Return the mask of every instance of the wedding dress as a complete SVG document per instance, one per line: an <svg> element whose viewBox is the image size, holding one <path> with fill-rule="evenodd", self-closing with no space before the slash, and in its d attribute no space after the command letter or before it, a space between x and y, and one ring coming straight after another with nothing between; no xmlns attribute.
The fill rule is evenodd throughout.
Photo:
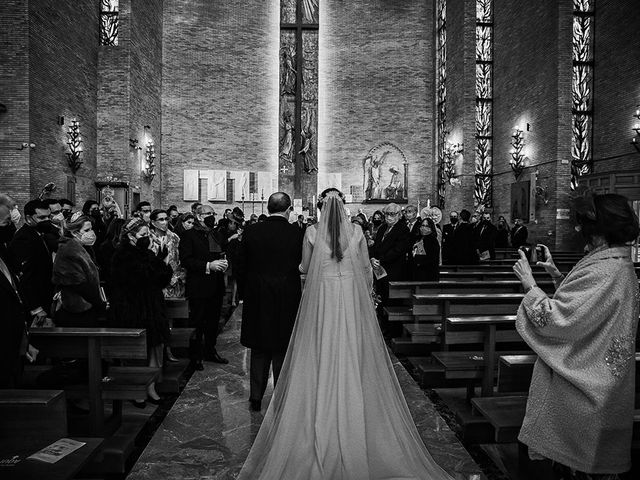
<svg viewBox="0 0 640 480"><path fill-rule="evenodd" d="M452 480L450 476L435 463L422 442L402 393L379 328L371 298L371 270L365 238L360 227L349 222L341 198L330 193L324 201L320 224L306 229L301 270L308 273L297 318L281 373L261 427L238 479L243 480L395 480L404 479L427 480ZM342 261L332 258L331 237L342 246Z"/></svg>

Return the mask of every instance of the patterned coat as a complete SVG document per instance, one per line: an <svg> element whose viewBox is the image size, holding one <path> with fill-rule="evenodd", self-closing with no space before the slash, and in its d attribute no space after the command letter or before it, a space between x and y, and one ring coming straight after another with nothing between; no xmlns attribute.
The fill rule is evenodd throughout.
<svg viewBox="0 0 640 480"><path fill-rule="evenodd" d="M528 292L519 308L516 326L521 336L538 355L530 388L525 418L518 439L530 447L531 451L576 470L592 474L619 473L629 470L634 406L635 348L639 309L638 282L628 247L598 248L579 261L559 286L552 299L537 287Z"/></svg>

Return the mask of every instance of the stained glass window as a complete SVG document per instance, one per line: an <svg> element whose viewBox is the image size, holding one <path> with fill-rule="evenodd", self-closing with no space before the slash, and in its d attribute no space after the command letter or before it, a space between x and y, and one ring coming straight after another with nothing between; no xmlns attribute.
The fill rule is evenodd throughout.
<svg viewBox="0 0 640 480"><path fill-rule="evenodd" d="M119 0L101 0L100 29L100 44L106 46L118 46L118 31L119 9Z"/></svg>

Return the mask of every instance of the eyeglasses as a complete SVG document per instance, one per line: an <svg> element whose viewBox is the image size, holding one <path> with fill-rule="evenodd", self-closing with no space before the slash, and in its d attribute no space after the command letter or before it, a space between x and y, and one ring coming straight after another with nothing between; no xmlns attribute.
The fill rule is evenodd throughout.
<svg viewBox="0 0 640 480"><path fill-rule="evenodd" d="M161 218L157 218L156 221L159 222L164 222L168 221L168 218L167 217L163 217Z"/></svg>
<svg viewBox="0 0 640 480"><path fill-rule="evenodd" d="M400 212L386 212L383 214L387 217L394 217L400 214L398 213Z"/></svg>
<svg viewBox="0 0 640 480"><path fill-rule="evenodd" d="M145 213L149 213L152 212L152 209L148 208L150 209L143 208L142 210L141 208L141 212Z"/></svg>
<svg viewBox="0 0 640 480"><path fill-rule="evenodd" d="M205 212L201 214L204 217L206 217L211 216L216 214L213 212Z"/></svg>

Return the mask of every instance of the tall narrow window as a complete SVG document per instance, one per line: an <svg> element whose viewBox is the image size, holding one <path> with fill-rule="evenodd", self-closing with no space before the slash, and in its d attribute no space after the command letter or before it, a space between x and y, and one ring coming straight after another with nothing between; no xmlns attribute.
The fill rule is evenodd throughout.
<svg viewBox="0 0 640 480"><path fill-rule="evenodd" d="M475 91L476 95L475 116L476 134L474 206L478 208L492 206L492 181L493 167L492 150L493 84L492 80L493 72L493 17L492 0L476 0L476 74Z"/></svg>
<svg viewBox="0 0 640 480"><path fill-rule="evenodd" d="M318 101L318 44L319 0L281 0L280 71L280 130L279 153L279 189L294 195L294 199L301 199L305 207L309 206L317 192L317 123Z"/></svg>
<svg viewBox="0 0 640 480"><path fill-rule="evenodd" d="M119 9L119 0L101 0L100 29L100 44L106 46L118 46L118 31Z"/></svg>
<svg viewBox="0 0 640 480"><path fill-rule="evenodd" d="M572 152L571 175L571 189L576 189L580 176L591 172L592 166L592 147L593 98L593 76L594 6L595 0L574 0L572 52L573 67L572 78Z"/></svg>
<svg viewBox="0 0 640 480"><path fill-rule="evenodd" d="M436 39L437 45L436 75L437 83L437 147L438 169L437 177L438 179L438 206L443 209L445 205L446 182L447 178L445 168L445 151L448 133L446 121L446 100L447 96L446 83L446 0L437 0L436 4L437 14L437 35Z"/></svg>

